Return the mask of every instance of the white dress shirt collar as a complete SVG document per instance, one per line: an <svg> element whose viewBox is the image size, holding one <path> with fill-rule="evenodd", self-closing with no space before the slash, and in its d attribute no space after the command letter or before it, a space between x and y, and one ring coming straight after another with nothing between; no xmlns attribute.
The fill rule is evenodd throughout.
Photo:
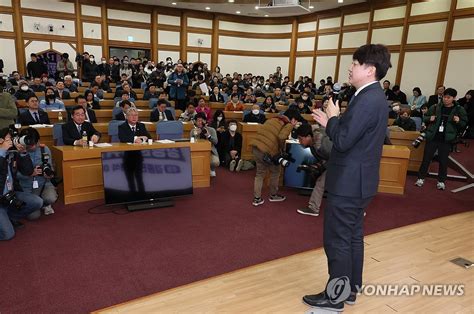
<svg viewBox="0 0 474 314"><path fill-rule="evenodd" d="M377 81L374 81L370 82L362 86L358 89L357 90L354 95L355 96L356 96L365 88L373 84L379 82Z"/></svg>

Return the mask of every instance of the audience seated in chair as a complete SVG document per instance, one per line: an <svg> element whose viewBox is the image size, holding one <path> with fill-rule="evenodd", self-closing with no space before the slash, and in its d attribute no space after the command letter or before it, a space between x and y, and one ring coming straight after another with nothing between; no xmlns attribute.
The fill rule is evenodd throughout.
<svg viewBox="0 0 474 314"><path fill-rule="evenodd" d="M26 125L43 124L50 124L50 121L48 115L45 111L39 109L39 104L37 96L33 95L26 98L26 103L28 107L28 110L24 110L19 116L19 123L24 126Z"/></svg>
<svg viewBox="0 0 474 314"><path fill-rule="evenodd" d="M87 141L92 141L94 144L98 142L102 134L96 130L93 125L85 120L85 109L81 106L76 106L72 109L71 116L72 119L62 126L63 141L65 145L82 146L89 144L84 142L83 137L85 131L87 137Z"/></svg>
<svg viewBox="0 0 474 314"><path fill-rule="evenodd" d="M173 121L174 119L172 112L169 110L167 108L166 100L159 100L157 104L157 108L154 109L150 114L150 121L152 122L169 121Z"/></svg>
<svg viewBox="0 0 474 314"><path fill-rule="evenodd" d="M212 118L211 109L209 105L206 101L204 97L200 97L198 101L198 104L196 108L196 112L199 113L201 112L205 114L207 118L207 122L212 122Z"/></svg>
<svg viewBox="0 0 474 314"><path fill-rule="evenodd" d="M95 112L93 109L89 108L89 106L84 96L80 95L79 94L76 98L75 96L75 104L81 106L85 109L85 112L86 116L85 121L92 123L97 123L97 120Z"/></svg>
<svg viewBox="0 0 474 314"><path fill-rule="evenodd" d="M263 112L263 111L260 110L260 106L258 104L254 104L251 111L245 114L244 113L243 122L249 122L262 124L265 122L266 118Z"/></svg>
<svg viewBox="0 0 474 314"><path fill-rule="evenodd" d="M120 102L119 106L122 110L121 111L116 113L114 117L114 120L126 120L126 113L130 107L134 107L134 106L131 102L127 100L124 100Z"/></svg>
<svg viewBox="0 0 474 314"><path fill-rule="evenodd" d="M273 102L273 100L272 96L267 96L261 107L262 110L266 113L278 113L278 110Z"/></svg>
<svg viewBox="0 0 474 314"><path fill-rule="evenodd" d="M215 86L213 89L211 94L209 98L209 102L218 102L223 103L224 101L224 96L222 95L218 86Z"/></svg>
<svg viewBox="0 0 474 314"><path fill-rule="evenodd" d="M226 105L224 111L242 111L244 110L244 106L243 105L240 101L239 99L239 95L236 93L235 93L231 95L231 99Z"/></svg>
<svg viewBox="0 0 474 314"><path fill-rule="evenodd" d="M69 99L71 99L70 93L69 91L65 89L64 82L62 81L57 81L56 84L56 92L55 90L56 97L62 100Z"/></svg>
<svg viewBox="0 0 474 314"><path fill-rule="evenodd" d="M132 107L127 110L126 115L126 122L122 124L118 127L118 134L120 142L125 143L136 143L138 144L143 143L152 138L150 134L146 129L145 125L139 121L139 115L137 109Z"/></svg>
<svg viewBox="0 0 474 314"><path fill-rule="evenodd" d="M415 87L413 90L413 96L410 97L408 101L408 106L409 104L410 108L412 111L420 109L422 105L426 103L426 97L422 95L421 90L419 87Z"/></svg>
<svg viewBox="0 0 474 314"><path fill-rule="evenodd" d="M410 118L411 111L409 107L408 107L403 106L400 110L398 118L396 119L392 125L401 127L403 130L408 131L416 131L416 125L414 121Z"/></svg>
<svg viewBox="0 0 474 314"><path fill-rule="evenodd" d="M59 99L56 97L54 89L52 87L48 87L45 92L45 99L40 101L40 107L41 109L46 111L51 110L65 110L65 106L63 102Z"/></svg>
<svg viewBox="0 0 474 314"><path fill-rule="evenodd" d="M229 168L230 171L240 171L243 162L241 158L242 142L242 135L237 132L237 120L230 120L228 123L228 127L226 131L222 133L220 137L219 148L220 152L221 164Z"/></svg>
<svg viewBox="0 0 474 314"><path fill-rule="evenodd" d="M197 113L195 110L195 107L193 103L189 103L186 110L180 115L179 120L180 121L185 122L192 121L194 120Z"/></svg>
<svg viewBox="0 0 474 314"><path fill-rule="evenodd" d="M25 100L30 96L35 95L35 94L29 87L27 82L25 81L20 81L19 84L19 88L15 93L14 95L15 99L20 100Z"/></svg>

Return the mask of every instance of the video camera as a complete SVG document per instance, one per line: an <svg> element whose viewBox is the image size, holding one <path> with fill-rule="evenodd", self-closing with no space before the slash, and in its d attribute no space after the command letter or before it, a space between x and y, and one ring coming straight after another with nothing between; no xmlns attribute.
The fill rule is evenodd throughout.
<svg viewBox="0 0 474 314"><path fill-rule="evenodd" d="M295 158L294 160L289 153L283 152L275 156L274 156L269 155L271 154L265 153L262 160L268 164L276 165L280 165L284 167L288 167L290 163L291 162L295 162Z"/></svg>
<svg viewBox="0 0 474 314"><path fill-rule="evenodd" d="M14 126L15 125L10 125L9 128L9 133L12 139L13 144L15 147L19 144L23 146L27 146L35 144L35 139L30 136L27 135L19 136L19 132L18 131Z"/></svg>
<svg viewBox="0 0 474 314"><path fill-rule="evenodd" d="M426 137L426 134L427 133L423 132L412 142L412 146L415 148L418 148L423 141L424 141Z"/></svg>
<svg viewBox="0 0 474 314"><path fill-rule="evenodd" d="M42 147L41 157L42 163L40 167L42 171L46 176L51 177L50 182L56 187L63 181L62 178L56 177L55 178L55 173L50 164L50 155L44 151L44 148Z"/></svg>
<svg viewBox="0 0 474 314"><path fill-rule="evenodd" d="M14 209L18 210L22 209L20 208L26 203L21 200L17 199L16 196L15 191L9 191L8 193L2 196L1 195L0 202L1 203L5 206Z"/></svg>

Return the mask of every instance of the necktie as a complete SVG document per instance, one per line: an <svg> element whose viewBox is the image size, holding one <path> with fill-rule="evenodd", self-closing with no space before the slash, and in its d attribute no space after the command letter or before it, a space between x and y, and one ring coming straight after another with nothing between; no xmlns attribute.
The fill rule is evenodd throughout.
<svg viewBox="0 0 474 314"><path fill-rule="evenodd" d="M132 132L135 133L136 131L135 126L132 127Z"/></svg>
<svg viewBox="0 0 474 314"><path fill-rule="evenodd" d="M34 118L37 124L38 123L39 125L40 121L38 115L38 113L36 112L34 112Z"/></svg>
<svg viewBox="0 0 474 314"><path fill-rule="evenodd" d="M77 129L78 129L79 134L82 135L81 125L78 125Z"/></svg>

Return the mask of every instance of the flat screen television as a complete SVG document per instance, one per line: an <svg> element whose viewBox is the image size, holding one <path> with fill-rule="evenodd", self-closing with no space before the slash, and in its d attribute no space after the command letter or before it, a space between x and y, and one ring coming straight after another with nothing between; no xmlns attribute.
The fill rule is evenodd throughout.
<svg viewBox="0 0 474 314"><path fill-rule="evenodd" d="M141 203L178 196L193 194L192 177L191 155L189 147L182 147L178 148L166 148L122 151L102 152L102 170L104 187L105 203L108 205L112 204Z"/></svg>
<svg viewBox="0 0 474 314"><path fill-rule="evenodd" d="M289 187L307 189L312 189L315 184L315 178L306 171L298 171L298 166L303 165L310 165L315 163L316 159L312 154L309 148L305 148L301 145L297 143L287 143L287 151L295 161L290 163L286 169L285 167L284 180L284 186Z"/></svg>

